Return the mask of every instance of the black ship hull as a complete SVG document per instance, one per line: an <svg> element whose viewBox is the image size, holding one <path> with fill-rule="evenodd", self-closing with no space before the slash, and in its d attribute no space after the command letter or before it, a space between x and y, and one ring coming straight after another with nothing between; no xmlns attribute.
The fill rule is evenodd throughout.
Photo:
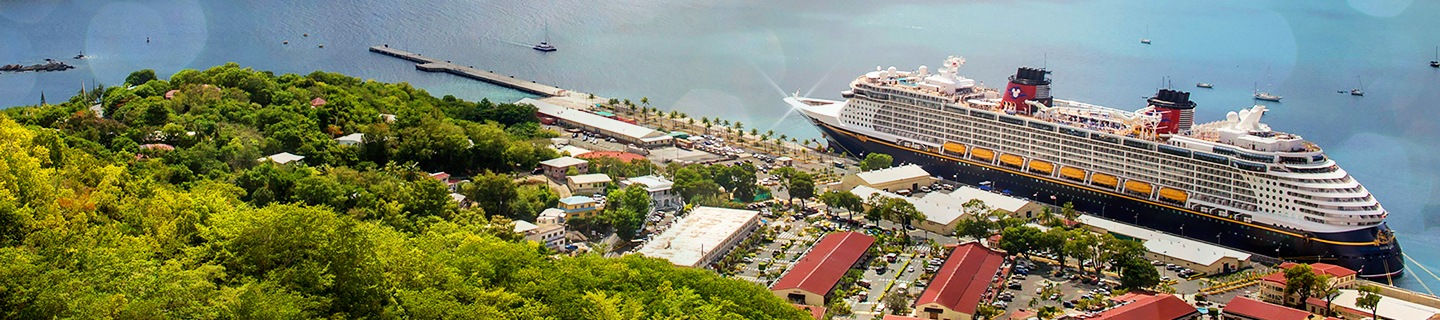
<svg viewBox="0 0 1440 320"><path fill-rule="evenodd" d="M995 190L1006 190L1015 195L1053 204L1072 203L1077 210L1116 221L1140 226L1201 241L1213 243L1260 255L1298 262L1323 262L1357 270L1362 277L1381 278L1399 276L1404 268L1400 246L1385 223L1368 228L1336 233L1318 233L1241 221L1188 209L1178 205L1138 198L1109 189L1039 173L1030 172L981 160L964 159L960 156L944 154L897 145L824 124L812 119L817 128L821 129L832 146L857 157L873 152L891 155L897 163L918 164L932 174L951 180L972 185L988 181Z"/></svg>

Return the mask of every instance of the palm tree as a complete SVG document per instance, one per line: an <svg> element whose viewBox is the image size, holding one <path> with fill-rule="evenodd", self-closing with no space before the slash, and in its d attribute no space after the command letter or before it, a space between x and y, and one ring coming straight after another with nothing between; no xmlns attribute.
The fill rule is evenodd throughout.
<svg viewBox="0 0 1440 320"><path fill-rule="evenodd" d="M772 130L768 130L765 135L767 137L773 136L774 135L774 131Z"/></svg>
<svg viewBox="0 0 1440 320"><path fill-rule="evenodd" d="M688 121L689 127L693 129L694 126L696 122L695 119L691 118L692 119L688 119Z"/></svg>
<svg viewBox="0 0 1440 320"><path fill-rule="evenodd" d="M743 124L739 121L735 121L737 122L734 122L734 128L743 133L744 132L744 128Z"/></svg>
<svg viewBox="0 0 1440 320"><path fill-rule="evenodd" d="M759 136L758 129L752 128L751 132L750 130L750 135L755 136Z"/></svg>
<svg viewBox="0 0 1440 320"><path fill-rule="evenodd" d="M649 106L649 102L648 97L642 97L640 101L643 104L647 107Z"/></svg>

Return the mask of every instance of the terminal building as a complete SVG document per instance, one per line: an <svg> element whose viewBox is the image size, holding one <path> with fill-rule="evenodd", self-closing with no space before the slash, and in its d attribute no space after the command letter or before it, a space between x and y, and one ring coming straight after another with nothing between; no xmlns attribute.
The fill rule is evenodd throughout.
<svg viewBox="0 0 1440 320"><path fill-rule="evenodd" d="M1180 320L1201 319L1202 316L1197 308L1186 302L1182 299L1170 294L1140 293L1133 292L1109 299L1119 305L1101 312L1092 319L1101 320L1121 320L1142 319L1165 320Z"/></svg>
<svg viewBox="0 0 1440 320"><path fill-rule="evenodd" d="M1147 250L1146 259L1172 264L1208 274L1218 274L1239 269L1251 260L1251 254L1241 251L1204 242L1173 235L1088 215L1081 215L1077 220L1093 231L1111 233L1122 239L1127 238L1141 241Z"/></svg>
<svg viewBox="0 0 1440 320"><path fill-rule="evenodd" d="M807 253L778 281L770 288L773 294L794 304L817 306L824 306L827 297L848 271L865 262L868 250L875 242L874 238L858 232L849 232L831 233L823 238Z"/></svg>
<svg viewBox="0 0 1440 320"><path fill-rule="evenodd" d="M673 137L664 133L648 128L599 115L581 110L569 108L530 98L525 98L516 103L536 106L539 116L553 118L557 124L568 127L596 133L613 138L624 143L644 148L651 148L673 145Z"/></svg>
<svg viewBox="0 0 1440 320"><path fill-rule="evenodd" d="M745 239L749 238L759 227L759 211L733 209L710 207L696 207L660 235L654 237L636 252L647 257L665 259L677 266L700 268L718 260Z"/></svg>
<svg viewBox="0 0 1440 320"><path fill-rule="evenodd" d="M919 166L913 164L857 173L845 177L841 180L839 190L850 190L858 186L865 186L888 192L900 193L900 189L913 191L921 186L928 186L939 181Z"/></svg>
<svg viewBox="0 0 1440 320"><path fill-rule="evenodd" d="M965 218L963 205L971 200L979 200L992 209L998 210L1007 214L1021 218L1027 218L1040 214L1044 207L1042 204L1027 200L1003 195L969 187L962 187L948 194L936 192L917 197L905 196L864 185L859 185L849 191L853 194L867 200L872 195L877 193L885 197L904 199L925 215L927 219L911 222L914 226L928 231L946 235L953 234L959 222Z"/></svg>
<svg viewBox="0 0 1440 320"><path fill-rule="evenodd" d="M916 301L915 314L921 318L929 319L966 320L974 319L978 305L986 295L990 294L996 283L995 279L1004 277L1000 275L1001 266L1005 260L1005 253L987 248L974 241L957 246L952 252L938 271L924 293Z"/></svg>

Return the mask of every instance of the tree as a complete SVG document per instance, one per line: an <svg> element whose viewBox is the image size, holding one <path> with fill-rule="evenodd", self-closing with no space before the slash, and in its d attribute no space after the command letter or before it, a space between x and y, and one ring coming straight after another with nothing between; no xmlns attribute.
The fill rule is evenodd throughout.
<svg viewBox="0 0 1440 320"><path fill-rule="evenodd" d="M853 212L863 212L864 208L865 200L854 194L849 192L830 190L821 195L820 199L828 206L832 208L843 208L853 217Z"/></svg>
<svg viewBox="0 0 1440 320"><path fill-rule="evenodd" d="M151 69L145 69L133 72L126 77L125 86L136 86L141 85L153 80L158 80L155 72Z"/></svg>
<svg viewBox="0 0 1440 320"><path fill-rule="evenodd" d="M979 216L972 215L962 219L957 224L955 233L959 236L966 236L978 241L986 238L991 235L991 225L990 221Z"/></svg>
<svg viewBox="0 0 1440 320"><path fill-rule="evenodd" d="M1064 246L1064 251L1071 257L1077 258L1083 271L1084 261L1096 259L1101 241L1099 237L1085 230L1077 229L1071 231L1069 241ZM1062 256L1062 263L1064 258Z"/></svg>
<svg viewBox="0 0 1440 320"><path fill-rule="evenodd" d="M865 159L861 163L861 171L869 171L887 168L891 167L893 163L893 158L888 155L880 153L871 153L866 155Z"/></svg>
<svg viewBox="0 0 1440 320"><path fill-rule="evenodd" d="M981 304L976 307L976 319L993 319L999 316L1004 313L1004 310L985 304Z"/></svg>
<svg viewBox="0 0 1440 320"><path fill-rule="evenodd" d="M743 126L742 122L738 121L735 121L733 127L738 131L742 133L743 133L744 126Z"/></svg>
<svg viewBox="0 0 1440 320"><path fill-rule="evenodd" d="M637 184L633 184L626 188L613 190L607 198L610 202L602 215L602 219L613 227L617 235L623 239L628 240L632 239L637 231L642 225L646 216L650 213L650 197L644 186Z"/></svg>
<svg viewBox="0 0 1440 320"><path fill-rule="evenodd" d="M648 97L642 97L640 100L643 105L648 108L650 104Z"/></svg>
<svg viewBox="0 0 1440 320"><path fill-rule="evenodd" d="M801 199L803 207L804 200L815 196L814 180L809 173L800 172L787 179L787 190L792 199Z"/></svg>
<svg viewBox="0 0 1440 320"><path fill-rule="evenodd" d="M1327 275L1321 275L1317 278L1317 282L1314 294L1324 298L1326 302L1325 316L1330 316L1334 314L1333 305L1333 299L1337 297L1340 293L1340 283L1337 281L1331 281L1333 276Z"/></svg>
<svg viewBox="0 0 1440 320"><path fill-rule="evenodd" d="M1154 266L1142 259L1137 259L1133 258L1122 261L1118 266L1119 268L1121 285L1125 287L1135 289L1152 287L1160 283L1160 277L1158 272Z"/></svg>
<svg viewBox="0 0 1440 320"><path fill-rule="evenodd" d="M1075 221L1079 218L1079 213L1075 210L1072 202L1067 202L1063 206L1061 210L1062 216L1068 221Z"/></svg>
<svg viewBox="0 0 1440 320"><path fill-rule="evenodd" d="M468 200L475 202L484 212L488 216L502 216L514 219L511 209L511 202L518 198L517 185L506 175L487 172L471 178L472 182L460 186L460 193L466 196Z"/></svg>
<svg viewBox="0 0 1440 320"><path fill-rule="evenodd" d="M1383 297L1380 293L1380 288L1372 285L1362 285L1357 289L1360 293L1360 297L1356 299L1356 306L1372 311L1372 319L1378 319L1378 315L1377 311L1379 302Z"/></svg>
<svg viewBox="0 0 1440 320"><path fill-rule="evenodd" d="M1309 264L1299 264L1282 271L1286 280L1284 291L1286 302L1290 302L1289 297L1298 294L1299 298L1293 306L1300 307L1323 285L1320 281L1325 279L1315 273Z"/></svg>
<svg viewBox="0 0 1440 320"><path fill-rule="evenodd" d="M1043 233L1037 228L1026 226L1004 228L998 247L1010 253L1024 256L1038 250L1042 241Z"/></svg>
<svg viewBox="0 0 1440 320"><path fill-rule="evenodd" d="M900 315L909 314L912 297L909 293L903 292L891 292L882 298L882 302L886 307L890 315Z"/></svg>

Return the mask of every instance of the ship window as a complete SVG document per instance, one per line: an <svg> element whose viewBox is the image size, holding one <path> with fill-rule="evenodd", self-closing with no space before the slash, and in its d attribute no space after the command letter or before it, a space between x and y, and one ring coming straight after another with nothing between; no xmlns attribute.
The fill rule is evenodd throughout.
<svg viewBox="0 0 1440 320"><path fill-rule="evenodd" d="M1037 122L1030 122L1029 125L1032 128L1047 131L1054 131L1054 127L1053 125Z"/></svg>
<svg viewBox="0 0 1440 320"><path fill-rule="evenodd" d="M1232 156L1237 154L1237 151L1235 149L1224 147L1220 147L1216 146L1218 147L1213 147L1213 152L1217 154L1226 155L1232 155Z"/></svg>
<svg viewBox="0 0 1440 320"><path fill-rule="evenodd" d="M1077 129L1065 127L1061 127L1059 132L1079 137L1086 137L1089 135L1084 131Z"/></svg>
<svg viewBox="0 0 1440 320"><path fill-rule="evenodd" d="M1322 155L1316 155L1311 158L1313 162L1318 162L1323 161L1326 159L1325 155L1321 154Z"/></svg>
<svg viewBox="0 0 1440 320"><path fill-rule="evenodd" d="M1190 157L1190 151L1184 149L1166 145L1158 145L1158 150L1163 153L1179 156L1186 157Z"/></svg>
<svg viewBox="0 0 1440 320"><path fill-rule="evenodd" d="M1091 138L1095 140L1108 142L1113 143L1119 143L1119 139L1116 137L1106 135L1098 133L1092 133Z"/></svg>
<svg viewBox="0 0 1440 320"><path fill-rule="evenodd" d="M1021 119L1009 117L1001 116L1000 118L999 116L999 121L1007 123L1022 126L1026 125L1026 121Z"/></svg>
<svg viewBox="0 0 1440 320"><path fill-rule="evenodd" d="M1148 150L1154 150L1154 144L1146 142L1135 140L1129 139L1125 139L1123 142L1124 145L1131 147L1143 149Z"/></svg>
<svg viewBox="0 0 1440 320"><path fill-rule="evenodd" d="M1247 153L1243 152L1238 152L1237 156L1243 159L1254 161L1257 161L1265 163L1272 163L1275 161L1273 156Z"/></svg>
<svg viewBox="0 0 1440 320"><path fill-rule="evenodd" d="M996 115L984 112L976 111L972 111L969 115L973 117L994 120L996 119Z"/></svg>
<svg viewBox="0 0 1440 320"><path fill-rule="evenodd" d="M1224 165L1225 164L1229 164L1229 159L1225 157L1207 153L1196 151L1198 152L1193 152L1192 157L1195 159Z"/></svg>

